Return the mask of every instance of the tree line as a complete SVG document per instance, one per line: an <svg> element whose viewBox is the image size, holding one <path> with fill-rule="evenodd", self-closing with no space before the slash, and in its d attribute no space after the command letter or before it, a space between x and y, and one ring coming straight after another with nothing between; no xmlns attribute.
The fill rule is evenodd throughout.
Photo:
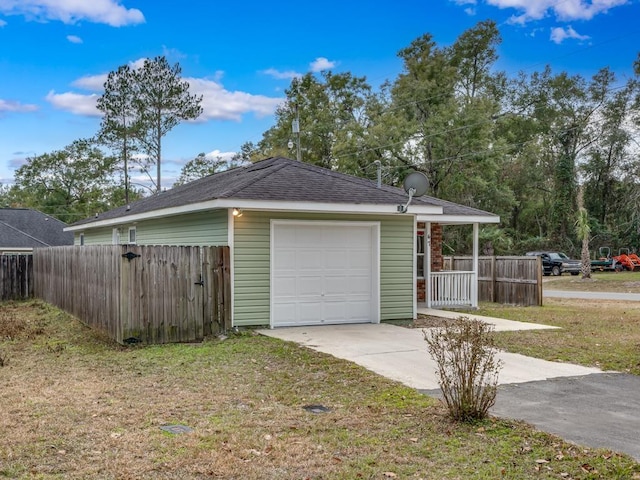
<svg viewBox="0 0 640 480"><path fill-rule="evenodd" d="M296 77L285 91L286 98L276 111L273 126L263 133L260 142L243 144L232 164L279 155L295 158L298 139L302 161L374 180L378 161L382 166L385 183L399 186L410 171L421 171L429 178L429 195L499 214L501 225L482 228L481 240L498 254L520 254L527 250L558 249L577 256L586 230L593 247L640 248L640 166L638 128L640 124L640 56L633 65L634 76L624 79L605 66L589 78L545 69L511 75L496 68L501 37L494 21L483 21L461 34L452 45L439 46L430 34L422 35L398 52L403 70L393 79L374 89L363 76L329 71ZM61 151L32 158L16 172L15 185L3 192L5 201L35 206L66 221L121 204L144 193L138 188L129 189L128 172L132 163L148 174L156 192L160 187L161 142L164 135L182 120L198 118L201 98L191 95L177 65L171 66L160 56L137 70L124 65L109 75L97 107L104 113L100 130L92 141L80 140ZM179 184L228 167L228 163L199 154L182 169ZM445 245L451 253L468 251L469 231L463 229L446 229ZM293 136L292 124L296 120L300 127L299 138ZM108 146L111 155L103 154L98 145ZM81 171L85 162L96 175ZM156 179L151 176L151 167L156 166ZM50 185L56 177L60 185ZM583 192L580 206L578 191Z"/></svg>
<svg viewBox="0 0 640 480"><path fill-rule="evenodd" d="M521 254L527 250L552 249L579 255L585 230L577 195L581 187L591 247L640 248L640 148L638 130L640 123L640 58L635 60L633 78L621 78L605 66L590 78L554 71L550 68L510 76L496 67L501 36L494 21L483 21L461 34L451 46L438 46L430 34L425 34L397 53L402 62L402 73L375 91L364 78L345 73L323 72L319 77L309 74L294 80L286 91L286 101L277 109L275 124L253 148L260 155L293 155L287 148L287 139L292 139L291 122L299 115L302 160L359 176L375 179L374 161L382 162L386 183L398 186L411 170L422 171L429 180L429 195L500 214L501 225L482 228L481 240L499 254ZM450 253L469 250L469 229L445 229L445 242Z"/></svg>

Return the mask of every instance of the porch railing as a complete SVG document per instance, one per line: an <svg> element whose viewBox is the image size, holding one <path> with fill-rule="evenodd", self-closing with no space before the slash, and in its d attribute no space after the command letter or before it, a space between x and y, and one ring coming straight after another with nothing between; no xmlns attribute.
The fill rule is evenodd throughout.
<svg viewBox="0 0 640 480"><path fill-rule="evenodd" d="M477 298L475 298L474 279L475 276L473 271L443 271L441 272L431 272L431 283L429 303L431 308L446 307L461 307L466 306L473 307L477 307Z"/></svg>

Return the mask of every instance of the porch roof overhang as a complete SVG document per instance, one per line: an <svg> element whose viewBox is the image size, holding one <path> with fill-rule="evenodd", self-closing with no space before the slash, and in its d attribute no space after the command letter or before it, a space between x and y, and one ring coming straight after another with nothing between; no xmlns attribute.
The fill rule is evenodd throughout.
<svg viewBox="0 0 640 480"><path fill-rule="evenodd" d="M445 215L447 214L439 215L424 215L418 214L416 217L418 222L424 222L437 223L443 225L458 225L481 224L495 224L500 223L500 217L496 215Z"/></svg>

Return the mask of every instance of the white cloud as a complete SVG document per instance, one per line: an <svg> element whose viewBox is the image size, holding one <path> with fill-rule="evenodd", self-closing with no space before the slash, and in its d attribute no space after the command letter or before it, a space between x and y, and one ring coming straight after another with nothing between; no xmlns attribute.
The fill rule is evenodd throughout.
<svg viewBox="0 0 640 480"><path fill-rule="evenodd" d="M292 70L280 71L274 68L270 68L260 72L264 74L272 77L278 79L291 79L301 77L303 76L303 74Z"/></svg>
<svg viewBox="0 0 640 480"><path fill-rule="evenodd" d="M146 20L140 10L133 8L128 9L121 4L121 0L93 0L89 1L79 0L0 0L0 13L7 15L23 15L29 20L45 21L50 20L71 24L83 21L105 24L116 27L142 23Z"/></svg>
<svg viewBox="0 0 640 480"><path fill-rule="evenodd" d="M38 110L38 106L31 104L23 104L19 102L7 100L0 99L0 114L4 112L30 112Z"/></svg>
<svg viewBox="0 0 640 480"><path fill-rule="evenodd" d="M475 8L467 7L469 8L465 8L464 11L467 15L471 16L475 16L477 12Z"/></svg>
<svg viewBox="0 0 640 480"><path fill-rule="evenodd" d="M82 44L83 42L83 41L80 37L73 35L69 35L66 37L69 42L77 44Z"/></svg>
<svg viewBox="0 0 640 480"><path fill-rule="evenodd" d="M108 78L108 74L104 74L92 75L85 76L78 79L72 82L72 86L80 88L91 91L102 92L104 88L104 85Z"/></svg>
<svg viewBox="0 0 640 480"><path fill-rule="evenodd" d="M311 72L319 72L324 70L328 70L334 68L338 63L334 61L330 61L324 57L319 57L309 64Z"/></svg>
<svg viewBox="0 0 640 480"><path fill-rule="evenodd" d="M208 79L188 78L191 93L203 96L202 106L203 108L203 114L199 117L198 121L216 120L241 120L242 115L246 113L253 113L258 117L263 117L273 114L278 105L282 103L283 99L251 94L239 91L228 91L219 83Z"/></svg>
<svg viewBox="0 0 640 480"><path fill-rule="evenodd" d="M220 82L216 80L197 78L184 78L190 83L190 93L203 96L202 106L204 111L197 121L202 122L212 120L231 120L240 121L243 114L252 113L258 117L263 117L273 114L278 105L282 103L283 99L252 94L240 91L227 91ZM55 107L78 115L91 116L100 116L101 114L95 106L107 78L107 73L98 75L88 75L75 80L72 85L79 88L97 93L87 95L74 92L56 93L52 90L45 99ZM145 60L141 59L131 63L132 66L139 65ZM222 73L218 72L215 79L221 78Z"/></svg>
<svg viewBox="0 0 640 480"><path fill-rule="evenodd" d="M0 20L0 28L6 26L7 24L7 22L1 19Z"/></svg>
<svg viewBox="0 0 640 480"><path fill-rule="evenodd" d="M586 35L581 35L574 30L571 26L570 26L565 29L561 27L552 28L550 38L554 43L559 44L563 42L566 38L567 39L587 40L591 38Z"/></svg>
<svg viewBox="0 0 640 480"><path fill-rule="evenodd" d="M108 78L108 73L101 73L103 74L91 75L87 75L73 81L71 85L85 90L98 92L102 92L104 88L104 85ZM141 58L139 59L128 63L131 69L136 69L141 68L144 64L146 58Z"/></svg>
<svg viewBox="0 0 640 480"><path fill-rule="evenodd" d="M553 15L558 21L589 20L599 14L604 13L613 8L628 4L632 0L484 0L486 4L502 9L512 9L518 12L509 19L509 23L524 24L530 21L537 20ZM449 0L459 6L476 5L480 2L476 0ZM469 14L476 10L468 7L464 11Z"/></svg>
<svg viewBox="0 0 640 480"><path fill-rule="evenodd" d="M231 151L227 152L220 151L219 149L214 149L213 151L205 153L205 157L209 159L213 159L215 160L219 159L223 161L228 162L232 160L236 153Z"/></svg>
<svg viewBox="0 0 640 480"><path fill-rule="evenodd" d="M73 92L68 92L57 94L52 89L45 98L50 103L57 109L68 111L74 114L86 116L100 116L101 112L96 107L96 103L99 95L95 94L87 95L78 94Z"/></svg>

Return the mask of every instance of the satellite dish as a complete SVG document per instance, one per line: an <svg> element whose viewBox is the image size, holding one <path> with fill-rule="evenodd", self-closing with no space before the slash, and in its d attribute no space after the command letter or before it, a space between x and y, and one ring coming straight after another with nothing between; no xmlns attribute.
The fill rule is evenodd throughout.
<svg viewBox="0 0 640 480"><path fill-rule="evenodd" d="M403 183L403 188L410 196L415 197L423 196L427 192L428 186L428 180L426 176L421 172L411 172L405 179ZM413 193L410 192L413 188Z"/></svg>
<svg viewBox="0 0 640 480"><path fill-rule="evenodd" d="M409 198L406 204L398 206L398 212L402 213L406 213L409 205L413 197L418 197L423 195L427 192L428 186L428 178L421 172L411 172L405 179L403 183L403 187L405 191L409 196Z"/></svg>

